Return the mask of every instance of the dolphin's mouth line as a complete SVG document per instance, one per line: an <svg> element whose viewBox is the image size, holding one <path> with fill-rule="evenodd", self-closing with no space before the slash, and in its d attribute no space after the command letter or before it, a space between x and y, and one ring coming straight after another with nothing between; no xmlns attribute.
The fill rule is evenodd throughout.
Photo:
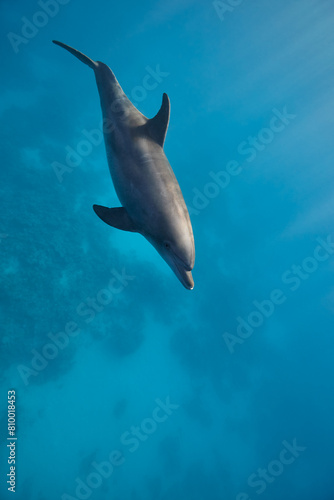
<svg viewBox="0 0 334 500"><path fill-rule="evenodd" d="M184 262L172 249L172 252L175 258L178 267L179 265L181 266L187 271L191 271L192 269L189 265Z"/></svg>
<svg viewBox="0 0 334 500"><path fill-rule="evenodd" d="M191 277L191 270L188 271L185 267L183 262L182 261L178 260L175 260L174 262L179 275L179 278L185 287L191 290L194 288L194 285L189 282L185 279L186 277L189 272Z"/></svg>

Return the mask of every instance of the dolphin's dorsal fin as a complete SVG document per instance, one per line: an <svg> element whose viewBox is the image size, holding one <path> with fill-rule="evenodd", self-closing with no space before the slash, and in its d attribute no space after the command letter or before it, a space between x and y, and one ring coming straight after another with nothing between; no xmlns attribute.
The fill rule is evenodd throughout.
<svg viewBox="0 0 334 500"><path fill-rule="evenodd" d="M170 112L170 102L168 97L166 93L164 93L161 107L157 114L153 118L148 120L146 126L149 136L163 148L169 122Z"/></svg>
<svg viewBox="0 0 334 500"><path fill-rule="evenodd" d="M93 205L93 208L98 217L107 224L118 229L126 231L135 232L139 232L135 225L129 216L125 208L121 207L114 208L110 208L98 205Z"/></svg>

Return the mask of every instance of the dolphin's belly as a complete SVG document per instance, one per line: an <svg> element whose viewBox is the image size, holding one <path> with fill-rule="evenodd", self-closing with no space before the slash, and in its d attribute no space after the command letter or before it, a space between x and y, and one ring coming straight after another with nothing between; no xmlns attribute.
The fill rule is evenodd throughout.
<svg viewBox="0 0 334 500"><path fill-rule="evenodd" d="M111 145L107 146L107 155L110 170L115 189L121 203L127 210L132 219L136 222L138 226L146 229L150 228L152 232L167 220L171 219L173 215L178 218L189 217L180 187L165 155L163 149L145 140L127 144L127 147L114 149Z"/></svg>

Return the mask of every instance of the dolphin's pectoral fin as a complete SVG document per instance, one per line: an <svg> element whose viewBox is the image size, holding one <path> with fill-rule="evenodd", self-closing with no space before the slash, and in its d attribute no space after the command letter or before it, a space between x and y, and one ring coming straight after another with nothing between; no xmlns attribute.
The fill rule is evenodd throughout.
<svg viewBox="0 0 334 500"><path fill-rule="evenodd" d="M121 207L114 208L110 208L98 205L93 205L93 208L98 217L107 224L118 229L126 231L135 232L139 232L135 225L129 216L125 208Z"/></svg>
<svg viewBox="0 0 334 500"><path fill-rule="evenodd" d="M163 147L168 126L170 114L170 102L168 97L166 93L164 93L161 107L156 116L151 119L149 119L146 125L150 137L162 147Z"/></svg>

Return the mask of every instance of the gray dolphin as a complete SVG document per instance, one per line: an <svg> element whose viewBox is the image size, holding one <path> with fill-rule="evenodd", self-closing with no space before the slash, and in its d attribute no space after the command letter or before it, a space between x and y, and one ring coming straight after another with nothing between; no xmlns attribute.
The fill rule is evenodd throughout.
<svg viewBox="0 0 334 500"><path fill-rule="evenodd" d="M104 63L94 61L75 49L58 41L52 42L64 48L94 70L99 93L104 121L104 137L109 167L114 186L122 207L110 208L98 205L93 206L95 213L107 224L118 229L140 233L152 244L174 272L183 285L188 289L193 289L194 283L191 272L194 265L195 255L194 238L190 218L180 187L163 150L164 142L168 126L170 113L170 104L168 96L164 93L161 107L155 118L149 119L139 112L126 96L110 68Z"/></svg>

